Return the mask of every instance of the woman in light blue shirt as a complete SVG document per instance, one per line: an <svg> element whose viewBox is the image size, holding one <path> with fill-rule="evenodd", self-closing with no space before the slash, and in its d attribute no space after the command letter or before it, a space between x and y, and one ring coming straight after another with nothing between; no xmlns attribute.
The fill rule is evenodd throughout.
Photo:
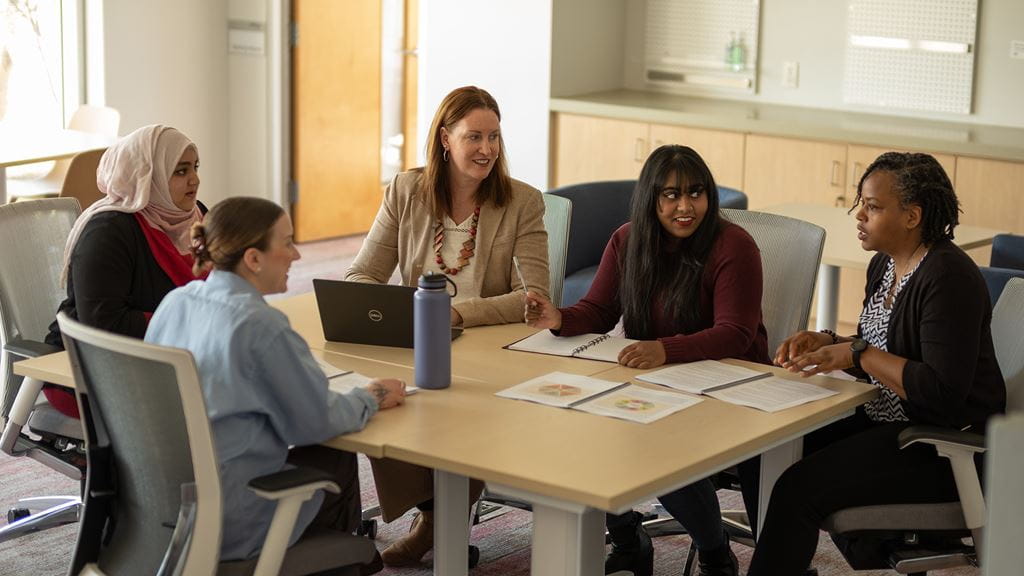
<svg viewBox="0 0 1024 576"><path fill-rule="evenodd" d="M303 504L289 544L293 544L309 525L352 532L360 520L359 485L355 455L316 445L334 436L362 429L376 410L396 406L404 402L404 383L397 380L374 380L365 388L342 395L329 390L327 380L304 341L290 326L286 315L265 303L264 295L285 292L291 263L301 257L292 242L292 223L280 207L266 200L243 197L227 199L215 206L201 223L194 224L191 235L196 269L213 269L206 281L194 281L167 294L149 324L146 341L190 350L196 361L217 449L223 493L224 525L221 548L221 560L245 559L258 554L273 515L274 504L255 495L246 485L253 478L282 470L292 464L314 466L334 474L342 492L338 495L319 494Z"/></svg>

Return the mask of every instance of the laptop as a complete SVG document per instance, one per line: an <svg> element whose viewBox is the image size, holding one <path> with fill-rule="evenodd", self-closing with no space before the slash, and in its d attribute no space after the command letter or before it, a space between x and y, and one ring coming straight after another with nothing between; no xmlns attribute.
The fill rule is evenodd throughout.
<svg viewBox="0 0 1024 576"><path fill-rule="evenodd" d="M409 348L413 348L414 338L413 328L414 324L413 299L416 288L403 286L370 284L324 279L314 279L313 284L325 339L329 341ZM451 327L452 341L462 333L462 327Z"/></svg>

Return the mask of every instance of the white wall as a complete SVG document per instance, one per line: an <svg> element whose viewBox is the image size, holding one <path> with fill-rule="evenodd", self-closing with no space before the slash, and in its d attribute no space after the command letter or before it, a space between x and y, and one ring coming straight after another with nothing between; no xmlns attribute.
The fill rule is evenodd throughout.
<svg viewBox="0 0 1024 576"><path fill-rule="evenodd" d="M847 7L846 1L796 0L772 0L761 4L758 93L750 96L724 94L720 97L814 108L861 110L877 113L910 114L899 110L848 106L841 101L845 54ZM557 96L620 88L648 89L643 80L645 0L553 0L555 5L552 95ZM1024 40L1024 3L1020 0L979 0L973 111L971 115L941 114L914 114L935 119L1017 127L1024 127L1024 60L1009 59L1010 40ZM783 62L799 62L799 88L792 89L781 86ZM606 46L624 46L624 56L618 61L604 53L600 41ZM611 20L625 5L625 15L618 24ZM609 74L620 77L618 84L609 83Z"/></svg>
<svg viewBox="0 0 1024 576"><path fill-rule="evenodd" d="M507 1L478 3L461 0L422 0L420 5L419 50L418 140L415 144L422 162L426 135L435 110L445 95L453 89L465 85L476 85L489 91L496 98L502 113L502 132L506 147L505 153L512 176L545 191L547 186L549 103L550 93L552 0Z"/></svg>
<svg viewBox="0 0 1024 576"><path fill-rule="evenodd" d="M122 135L143 125L158 123L172 125L186 134L197 144L200 153L201 175L200 199L209 206L228 196L228 141L227 118L228 110L227 3L223 1L193 0L162 1L158 0L106 0L103 6L104 66L105 78L103 89L106 104L120 110Z"/></svg>

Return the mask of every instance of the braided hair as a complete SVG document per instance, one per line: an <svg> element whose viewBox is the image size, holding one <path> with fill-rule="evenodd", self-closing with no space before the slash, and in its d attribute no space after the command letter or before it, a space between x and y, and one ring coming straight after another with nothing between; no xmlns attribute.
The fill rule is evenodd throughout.
<svg viewBox="0 0 1024 576"><path fill-rule="evenodd" d="M959 223L960 205L949 178L937 160L931 155L919 153L886 152L877 158L865 171L858 184L856 197L851 212L859 206L862 200L862 187L867 178L875 172L885 172L892 175L894 183L894 190L903 208L916 205L921 207L921 239L923 243L930 246L937 241L945 239L950 240L954 238L954 229Z"/></svg>

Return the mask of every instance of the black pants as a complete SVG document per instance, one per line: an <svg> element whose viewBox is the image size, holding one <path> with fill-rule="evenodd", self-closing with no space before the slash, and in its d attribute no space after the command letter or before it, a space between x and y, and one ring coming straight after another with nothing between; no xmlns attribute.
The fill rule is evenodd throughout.
<svg viewBox="0 0 1024 576"><path fill-rule="evenodd" d="M809 435L805 439L804 458L785 471L774 486L763 527L747 576L778 576L801 575L808 568L817 548L820 527L827 516L841 509L863 505L946 502L956 501L958 497L949 461L937 455L933 446L915 444L901 450L898 445L898 435L909 423L873 423L859 409L857 414Z"/></svg>
<svg viewBox="0 0 1024 576"><path fill-rule="evenodd" d="M357 529L361 520L361 499L357 460L355 454L320 446L304 446L294 448L289 451L287 460L290 464L323 470L331 474L340 488L340 493L336 494L325 491L324 498L319 511L308 528L328 529L351 533Z"/></svg>

